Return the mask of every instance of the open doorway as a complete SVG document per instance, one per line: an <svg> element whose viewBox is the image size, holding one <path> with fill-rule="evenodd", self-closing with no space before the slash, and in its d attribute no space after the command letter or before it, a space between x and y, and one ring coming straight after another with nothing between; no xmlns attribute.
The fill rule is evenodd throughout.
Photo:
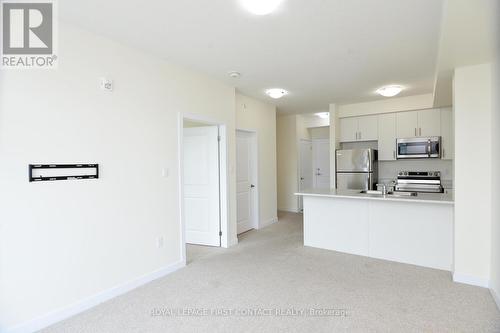
<svg viewBox="0 0 500 333"><path fill-rule="evenodd" d="M258 228L259 214L258 206L259 202L258 171L257 132L246 130L236 130L236 177L237 199L237 235L241 234L250 230Z"/></svg>
<svg viewBox="0 0 500 333"><path fill-rule="evenodd" d="M222 246L227 247L227 157L225 125L191 116L187 117L182 115L179 126L179 151L180 155L179 162L179 178L181 209L181 231L182 247L181 251L183 259L187 263L214 252L218 248Z"/></svg>

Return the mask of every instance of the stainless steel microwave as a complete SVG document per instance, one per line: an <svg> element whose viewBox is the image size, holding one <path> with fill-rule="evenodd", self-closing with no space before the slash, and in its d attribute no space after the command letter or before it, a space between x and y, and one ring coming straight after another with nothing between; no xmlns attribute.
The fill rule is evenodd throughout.
<svg viewBox="0 0 500 333"><path fill-rule="evenodd" d="M411 138L397 139L397 159L404 159L437 158L441 158L441 137L420 137L416 138Z"/></svg>

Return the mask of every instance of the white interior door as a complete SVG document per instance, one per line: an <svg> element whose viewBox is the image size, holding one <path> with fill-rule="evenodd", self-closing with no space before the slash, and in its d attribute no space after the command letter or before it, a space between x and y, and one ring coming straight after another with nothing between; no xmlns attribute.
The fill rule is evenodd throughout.
<svg viewBox="0 0 500 333"><path fill-rule="evenodd" d="M186 243L215 246L220 246L220 234L219 185L219 161L218 126L208 126L204 127L183 128L183 186L184 206L183 210L186 232Z"/></svg>
<svg viewBox="0 0 500 333"><path fill-rule="evenodd" d="M313 150L314 185L315 188L324 189L330 188L330 147L329 140L314 140L312 144Z"/></svg>
<svg viewBox="0 0 500 333"><path fill-rule="evenodd" d="M236 155L237 160L236 167L237 189L237 233L239 234L257 227L257 221L258 213L256 210L257 199L256 178L256 165L255 161L256 143L256 134L250 132L236 131Z"/></svg>
<svg viewBox="0 0 500 333"><path fill-rule="evenodd" d="M300 149L299 182L299 190L313 189L313 171L312 166L313 168L312 155L312 145L311 141L307 140L300 140ZM299 209L303 209L302 202L302 196L299 196Z"/></svg>

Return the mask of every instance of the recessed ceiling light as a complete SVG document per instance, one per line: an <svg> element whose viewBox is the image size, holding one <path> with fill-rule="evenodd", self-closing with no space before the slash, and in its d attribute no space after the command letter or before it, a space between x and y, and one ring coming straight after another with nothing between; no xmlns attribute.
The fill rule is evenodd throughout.
<svg viewBox="0 0 500 333"><path fill-rule="evenodd" d="M232 78L239 78L241 75L242 74L236 71L232 71L227 74Z"/></svg>
<svg viewBox="0 0 500 333"><path fill-rule="evenodd" d="M329 112L321 112L319 113L315 113L316 116L320 118L325 119L329 118Z"/></svg>
<svg viewBox="0 0 500 333"><path fill-rule="evenodd" d="M270 89L266 90L266 94L272 98L277 99L289 94L289 92L283 89L279 88L272 88L274 89Z"/></svg>
<svg viewBox="0 0 500 333"><path fill-rule="evenodd" d="M256 15L265 15L269 14L275 10L280 4L283 0L241 0L242 5L250 12Z"/></svg>
<svg viewBox="0 0 500 333"><path fill-rule="evenodd" d="M398 95L403 89L403 87L398 85L389 85L391 86L386 86L379 88L376 92L381 95L385 97L392 97Z"/></svg>

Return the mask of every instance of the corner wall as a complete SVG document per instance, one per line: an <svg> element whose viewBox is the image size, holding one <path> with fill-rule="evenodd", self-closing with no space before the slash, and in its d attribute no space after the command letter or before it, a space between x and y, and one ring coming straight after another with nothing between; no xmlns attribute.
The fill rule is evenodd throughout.
<svg viewBox="0 0 500 333"><path fill-rule="evenodd" d="M492 187L492 170L491 155L493 146L497 144L492 139L492 64L487 64L455 68L454 84L455 154L455 242L454 281L488 287L490 278L491 255Z"/></svg>
<svg viewBox="0 0 500 333"><path fill-rule="evenodd" d="M298 164L297 129L296 115L290 115L282 116L278 115L276 120L277 130L277 168L278 190L278 209L285 211L298 212L298 199L294 194L298 189Z"/></svg>
<svg viewBox="0 0 500 333"><path fill-rule="evenodd" d="M276 124L276 107L237 93L236 96L236 129L249 130L256 131L258 139L258 168L259 200L259 225L262 227L277 221L277 175Z"/></svg>
<svg viewBox="0 0 500 333"><path fill-rule="evenodd" d="M492 177L492 185L495 190L492 193L492 210L491 266L490 289L499 309L500 309L500 203L500 194L498 190L500 187L500 145L497 144L500 142L500 43L498 30L500 32L500 3L497 2L496 7L497 19L496 23L497 27L496 39L497 47L496 60L493 65L493 86L492 90L493 94L492 99L493 110L492 129L492 143L492 168L493 172Z"/></svg>

